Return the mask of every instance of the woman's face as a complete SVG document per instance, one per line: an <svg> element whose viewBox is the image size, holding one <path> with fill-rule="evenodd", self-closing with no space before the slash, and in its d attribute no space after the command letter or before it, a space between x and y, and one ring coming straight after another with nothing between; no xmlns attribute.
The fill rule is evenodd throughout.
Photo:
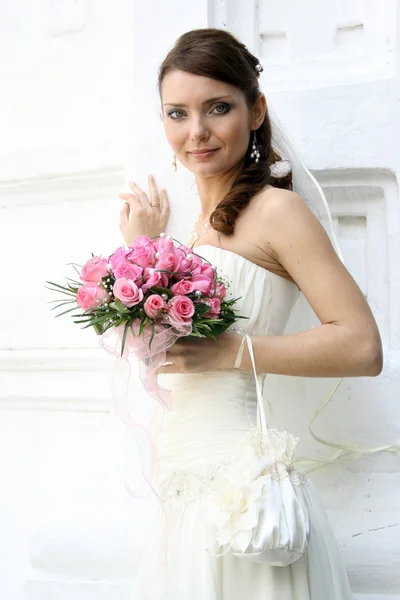
<svg viewBox="0 0 400 600"><path fill-rule="evenodd" d="M197 176L207 177L226 172L235 167L244 156L248 147L252 123L252 115L246 104L244 95L241 90L231 85L203 76L195 75L179 70L172 70L164 77L161 90L162 114L167 139L178 160ZM203 149L212 149L210 153L201 155L194 152Z"/></svg>

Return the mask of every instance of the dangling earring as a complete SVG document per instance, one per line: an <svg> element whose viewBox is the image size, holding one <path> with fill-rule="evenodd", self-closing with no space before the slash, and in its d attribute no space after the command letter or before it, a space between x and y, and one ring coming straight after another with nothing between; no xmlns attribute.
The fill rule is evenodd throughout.
<svg viewBox="0 0 400 600"><path fill-rule="evenodd" d="M255 158L255 163L259 162L260 154L257 148L257 145L256 132L254 131L252 150L253 150L250 156L251 158Z"/></svg>
<svg viewBox="0 0 400 600"><path fill-rule="evenodd" d="M173 157L172 166L175 172L177 171L177 166L176 157L174 153Z"/></svg>

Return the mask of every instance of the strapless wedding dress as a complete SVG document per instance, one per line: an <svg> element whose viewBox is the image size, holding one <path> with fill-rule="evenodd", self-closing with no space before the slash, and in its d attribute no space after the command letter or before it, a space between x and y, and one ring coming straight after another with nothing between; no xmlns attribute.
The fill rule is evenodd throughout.
<svg viewBox="0 0 400 600"><path fill-rule="evenodd" d="M214 473L232 457L242 436L256 421L256 391L254 373L232 369L192 374L159 375L159 383L173 390L173 409L166 412L158 438L159 476L159 491L164 503L165 514L162 510L136 579L132 599L143 600L149 598L145 590L158 580L156 558L162 544L162 524L166 514L168 522L167 543L166 582L162 584L163 600L350 600L352 596L347 575L334 534L318 493L312 482L301 473L299 484L308 504L311 520L311 532L307 551L294 563L285 567L275 567L253 563L229 553L217 558L208 549L207 526L204 520L203 511L208 485ZM199 245L194 250L208 260L230 281L227 298L240 297L235 308L239 314L249 317L236 322L230 329L253 335L281 335L299 293L296 285L233 252L210 245Z"/></svg>

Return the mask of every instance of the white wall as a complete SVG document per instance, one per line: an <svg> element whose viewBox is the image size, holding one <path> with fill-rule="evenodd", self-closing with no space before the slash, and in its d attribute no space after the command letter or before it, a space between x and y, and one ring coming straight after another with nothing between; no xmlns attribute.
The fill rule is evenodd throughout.
<svg viewBox="0 0 400 600"><path fill-rule="evenodd" d="M379 378L349 381L332 412L334 424L346 413L351 437L369 445L390 443L399 438L400 412L398 403L399 365L399 202L397 180L400 165L397 138L393 133L399 125L398 94L398 4L393 0L319 2L220 0L118 1L60 0L35 2L3 0L0 23L1 64L0 245L13 268L2 285L0 320L0 597L9 600L109 600L126 597L144 544L143 535L155 506L143 502L139 510L122 485L137 454L132 440L114 414L110 396L113 359L100 349L92 331L79 329L66 316L55 320L47 302L54 299L44 284L73 274L66 262L80 263L93 253L107 254L122 242L118 227L121 192L128 176L144 187L149 172L169 191L172 205L170 228L176 237L186 237L197 211L197 199L188 173L171 171L172 152L164 139L155 84L158 65L178 35L189 29L208 26L227 27L256 52L264 67L262 86L308 163L326 187L347 263L366 294L381 329L385 350L385 369ZM355 597L376 600L400 595L399 546L399 458L384 454L315 474L347 564ZM335 192L343 178L354 192L344 204ZM24 264L23 275L14 267Z"/></svg>

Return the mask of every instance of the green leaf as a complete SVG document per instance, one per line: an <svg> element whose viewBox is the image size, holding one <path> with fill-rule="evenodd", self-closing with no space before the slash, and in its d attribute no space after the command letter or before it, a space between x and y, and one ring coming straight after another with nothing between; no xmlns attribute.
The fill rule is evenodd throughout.
<svg viewBox="0 0 400 600"><path fill-rule="evenodd" d="M127 334L128 329L129 325L129 322L126 322L123 335L122 342L121 353L121 357L122 357L125 345Z"/></svg>
<svg viewBox="0 0 400 600"><path fill-rule="evenodd" d="M141 322L139 329L139 335L143 335L142 336L144 340L144 331L145 327L149 320L150 319L146 316Z"/></svg>
<svg viewBox="0 0 400 600"><path fill-rule="evenodd" d="M75 263L68 263L68 265L72 265L77 274L80 276L80 271L76 268ZM82 270L82 266L78 265L81 268Z"/></svg>
<svg viewBox="0 0 400 600"><path fill-rule="evenodd" d="M200 333L197 329L192 329L192 332L190 334L191 337L201 337L199 338L206 337Z"/></svg>
<svg viewBox="0 0 400 600"><path fill-rule="evenodd" d="M76 307L72 307L74 308L68 309L68 310L61 313L57 315L55 315L55 318L59 317L63 315L73 311L74 311L79 309ZM56 308L55 306L54 308Z"/></svg>
<svg viewBox="0 0 400 600"><path fill-rule="evenodd" d="M94 324L93 327L97 335L100 335L105 332L104 331L103 327L98 324Z"/></svg>
<svg viewBox="0 0 400 600"><path fill-rule="evenodd" d="M89 324L83 327L81 327L81 329L85 329L92 326L95 327L95 324L91 323L89 323ZM73 322L76 323L80 324L80 322L76 321Z"/></svg>
<svg viewBox="0 0 400 600"><path fill-rule="evenodd" d="M50 301L47 302L48 304L53 303L60 302L61 304L59 305L63 304L76 303L76 300L72 299L66 300L68 299L58 299ZM50 310L53 310L53 308L57 308L58 307L54 307Z"/></svg>
<svg viewBox="0 0 400 600"><path fill-rule="evenodd" d="M51 308L50 310L55 310L59 308L61 306L66 306L64 305L72 303L76 304L75 302L71 300L72 301L64 301L62 302L58 301L56 302L61 302L56 306ZM80 307L76 306L74 308L78 309Z"/></svg>
<svg viewBox="0 0 400 600"><path fill-rule="evenodd" d="M50 290L53 291L57 291L61 290L62 292L63 293L69 295L76 295L72 293L70 289L64 286L59 285L52 282L47 282L45 283L49 283L55 287L57 289L49 288L48 286L44 286L45 288Z"/></svg>
<svg viewBox="0 0 400 600"><path fill-rule="evenodd" d="M113 308L122 314L131 314L131 313L130 309L123 304L120 300L116 300L116 301L109 303L109 307Z"/></svg>
<svg viewBox="0 0 400 600"><path fill-rule="evenodd" d="M151 349L151 344L154 337L155 331L155 326L154 321L151 321L151 334L149 344L149 349Z"/></svg>
<svg viewBox="0 0 400 600"><path fill-rule="evenodd" d="M195 308L196 312L200 317L204 314L208 312L210 310L210 306L207 304L203 302L198 302L196 303L195 304Z"/></svg>
<svg viewBox="0 0 400 600"><path fill-rule="evenodd" d="M82 315L82 320L80 321L74 321L77 323L81 323L90 321L91 324L100 323L101 323L108 320L110 315L106 314L106 315L103 314L99 316L87 315Z"/></svg>

